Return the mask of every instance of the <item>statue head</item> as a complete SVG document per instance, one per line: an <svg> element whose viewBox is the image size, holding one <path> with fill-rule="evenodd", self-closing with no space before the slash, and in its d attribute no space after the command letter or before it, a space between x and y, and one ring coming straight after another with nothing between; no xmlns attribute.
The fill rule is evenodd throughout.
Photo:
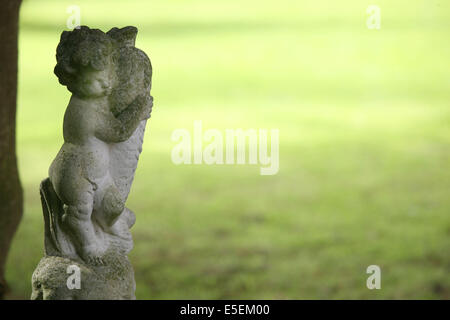
<svg viewBox="0 0 450 320"><path fill-rule="evenodd" d="M54 71L61 84L67 86L68 90L77 96L85 98L96 97L100 97L108 94L111 90L114 81L114 77L112 55L114 44L110 36L98 29L91 29L85 26L81 27L72 31L64 31L61 36L60 43L58 44L56 56L57 62Z"/></svg>

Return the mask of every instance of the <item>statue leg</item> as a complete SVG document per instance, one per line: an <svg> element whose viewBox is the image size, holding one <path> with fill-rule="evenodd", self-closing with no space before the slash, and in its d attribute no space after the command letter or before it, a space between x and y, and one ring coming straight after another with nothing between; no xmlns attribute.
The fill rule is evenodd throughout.
<svg viewBox="0 0 450 320"><path fill-rule="evenodd" d="M95 215L101 211L104 228L112 237L110 239L111 243L110 244L122 253L126 254L131 250L133 246L131 234L129 230L135 221L135 217L132 211L125 207L125 202L117 187L112 183L107 189L103 197L100 210L94 210Z"/></svg>
<svg viewBox="0 0 450 320"><path fill-rule="evenodd" d="M62 220L64 225L71 234L78 253L85 262L97 264L101 264L101 256L104 252L105 243L99 237L99 233L95 232L94 224L92 220L92 216L94 197L93 185L84 179L80 179L78 182L77 192L72 193L70 197L72 201L68 202L65 207L65 212Z"/></svg>
<svg viewBox="0 0 450 320"><path fill-rule="evenodd" d="M125 202L116 186L112 183L107 189L102 200L101 205L102 218L108 227L112 226L117 220L120 215L123 211L125 207Z"/></svg>

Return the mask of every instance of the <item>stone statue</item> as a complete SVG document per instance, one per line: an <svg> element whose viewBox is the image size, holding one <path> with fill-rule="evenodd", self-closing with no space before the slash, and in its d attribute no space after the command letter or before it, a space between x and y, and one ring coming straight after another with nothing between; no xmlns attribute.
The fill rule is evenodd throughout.
<svg viewBox="0 0 450 320"><path fill-rule="evenodd" d="M133 245L130 229L135 221L135 215L124 206L130 190L142 145L145 127L154 102L150 94L152 70L150 61L146 54L135 47L136 27L114 28L105 33L100 30L82 26L76 30L63 32L57 49L55 73L61 84L66 86L72 95L65 113L63 127L64 143L49 169L49 178L42 181L40 189L45 223L45 255L34 272L32 281L33 289L32 299L133 299L135 287L133 270L127 256ZM81 288L70 289L67 283L68 276L67 268L74 265L81 271Z"/></svg>

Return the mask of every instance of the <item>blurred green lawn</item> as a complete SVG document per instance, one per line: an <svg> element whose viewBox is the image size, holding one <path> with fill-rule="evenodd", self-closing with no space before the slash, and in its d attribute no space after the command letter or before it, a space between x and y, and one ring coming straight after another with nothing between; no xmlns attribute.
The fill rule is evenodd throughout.
<svg viewBox="0 0 450 320"><path fill-rule="evenodd" d="M56 47L69 15L66 11L67 5L78 4L81 8L81 23L106 31L115 26L136 25L139 29L137 46L149 53L154 67L153 90L155 105L128 205L138 216L133 231L135 247L130 256L136 273L137 299L203 299L242 298L311 299L450 298L450 41L450 2L441 0L375 1L381 8L382 22L380 31L366 28L366 7L374 1L290 0L266 1L247 0L81 1L24 1L21 11L18 119L18 155L25 196L25 215L12 247L6 273L13 291L9 298L29 298L31 275L43 252L43 222L38 191L40 180L47 176L47 169L62 144L62 119L70 95L53 74ZM273 176L259 176L259 166L175 165L171 162L171 132L178 128L191 129L195 119L202 120L204 128L280 128L280 172ZM366 267L374 263L382 268L382 290L366 289Z"/></svg>

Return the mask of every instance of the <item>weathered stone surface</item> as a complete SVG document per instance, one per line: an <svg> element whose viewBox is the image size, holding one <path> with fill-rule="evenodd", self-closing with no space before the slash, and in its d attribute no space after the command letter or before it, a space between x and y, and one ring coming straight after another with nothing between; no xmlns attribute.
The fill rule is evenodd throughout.
<svg viewBox="0 0 450 320"><path fill-rule="evenodd" d="M47 256L42 258L32 276L32 295L31 299L38 300L113 300L135 299L135 285L133 268L128 260L125 256L119 256L115 258L105 258L105 266L96 266L88 265L82 262L77 262L66 258L55 256ZM80 288L70 288L67 283L72 273L67 272L74 265L80 269Z"/></svg>
<svg viewBox="0 0 450 320"><path fill-rule="evenodd" d="M133 245L130 229L136 220L133 212L124 206L130 190L142 145L145 127L151 112L153 100L150 94L152 71L150 61L145 53L134 46L137 29L133 27L115 28L106 33L83 26L79 29L63 32L57 49L55 73L60 83L66 86L72 95L65 113L63 129L64 143L49 169L49 177L42 182L40 189L45 223L45 256L40 262L33 276L33 299L130 299L134 297L134 275L127 256ZM79 265L82 270L81 280L82 288L74 291L67 288L66 283L68 276L66 270L69 265Z"/></svg>

